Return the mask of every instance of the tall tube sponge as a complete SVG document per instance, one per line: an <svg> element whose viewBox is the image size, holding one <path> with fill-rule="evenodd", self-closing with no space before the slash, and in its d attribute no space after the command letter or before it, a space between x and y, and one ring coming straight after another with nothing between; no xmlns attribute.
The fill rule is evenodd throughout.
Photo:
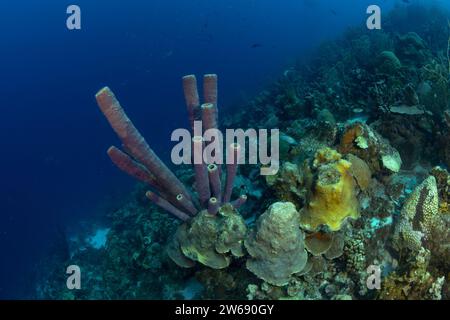
<svg viewBox="0 0 450 320"><path fill-rule="evenodd" d="M241 146L237 143L233 143L229 145L227 152L227 173L225 189L223 197L223 202L230 202L231 197L235 178L237 173L238 166L238 162L240 157L241 150Z"/></svg>
<svg viewBox="0 0 450 320"><path fill-rule="evenodd" d="M217 107L218 88L217 84L218 80L218 78L216 74L205 74L203 78L203 87L204 99L204 103L210 103L216 106Z"/></svg>
<svg viewBox="0 0 450 320"><path fill-rule="evenodd" d="M182 78L183 90L185 98L189 119L192 131L194 131L194 121L199 120L200 116L200 105L198 92L197 85L197 81L195 75L187 75Z"/></svg>
<svg viewBox="0 0 450 320"><path fill-rule="evenodd" d="M194 204L198 204L197 198L192 198L190 192L157 156L149 146L130 120L109 88L105 87L97 93L96 97L99 107L122 142L125 152L113 146L109 149L108 154L115 165L133 177L150 185L158 194L149 191L146 196L156 204L183 221L187 220L199 211ZM247 199L245 195L230 203L234 180L237 173L237 162L240 155L240 146L236 144L229 145L228 155L234 156L232 163L227 160L227 175L225 188L222 192L221 175L221 163L213 164L203 160L203 153L204 141L203 137L194 137L193 142L194 150L200 148L201 161L193 165L196 176L196 188L201 203L200 210L205 209L212 214L216 214L222 204L229 203L237 210ZM183 76L183 87L192 129L196 120L202 119L205 124L205 130L218 128L217 94L217 76L213 74L204 75L203 81L204 97L205 102L200 108L196 79L194 75ZM221 158L223 150L218 150Z"/></svg>
<svg viewBox="0 0 450 320"><path fill-rule="evenodd" d="M208 202L211 196L209 182L208 172L206 164L203 158L203 150L204 144L203 137L199 136L192 137L192 143L194 155L194 166L195 176L196 188L199 198L201 206L204 208L208 206Z"/></svg>
<svg viewBox="0 0 450 320"><path fill-rule="evenodd" d="M202 110L202 120L205 126L205 130L213 128L216 129L218 128L218 119L219 115L218 106L218 78L216 74L205 74L203 77L203 91L204 103L201 108ZM216 158L221 159L222 155L221 150L217 150ZM218 169L219 175L221 175L222 169L220 164L218 164Z"/></svg>
<svg viewBox="0 0 450 320"><path fill-rule="evenodd" d="M167 167L152 150L128 117L113 93L107 86L99 91L96 95L97 102L101 110L122 142L125 148L135 160L148 170L156 179L160 188L174 198L182 194L184 201L178 203L191 213L197 211L192 202L192 199L188 190L179 180Z"/></svg>

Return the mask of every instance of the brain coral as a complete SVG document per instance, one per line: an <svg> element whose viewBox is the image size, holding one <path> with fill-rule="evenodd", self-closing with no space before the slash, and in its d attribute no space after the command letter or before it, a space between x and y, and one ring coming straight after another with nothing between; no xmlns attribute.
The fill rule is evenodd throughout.
<svg viewBox="0 0 450 320"><path fill-rule="evenodd" d="M245 246L251 257L247 260L246 265L251 272L268 283L277 286L282 286L288 284L291 275L299 272L303 270L307 261L307 254L304 247L304 235L300 229L299 222L299 217L294 205L289 202L278 202L271 205L267 211L258 218L256 230L245 240Z"/></svg>
<svg viewBox="0 0 450 320"><path fill-rule="evenodd" d="M330 231L336 231L340 229L345 219L349 217L355 219L359 217L359 204L356 195L354 181L350 169L352 164L348 161L341 159L341 155L336 151L329 148L324 148L317 152L311 171L313 175L312 184L307 197L307 203L301 212L300 224L304 228L310 231L316 231L322 225L327 226Z"/></svg>

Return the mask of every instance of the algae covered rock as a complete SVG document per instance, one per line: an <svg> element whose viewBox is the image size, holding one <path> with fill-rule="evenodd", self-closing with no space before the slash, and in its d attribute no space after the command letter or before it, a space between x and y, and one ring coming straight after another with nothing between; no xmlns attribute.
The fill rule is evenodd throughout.
<svg viewBox="0 0 450 320"><path fill-rule="evenodd" d="M290 202L299 207L300 207L304 197L303 178L302 173L298 165L287 161L282 164L280 169L276 175L270 175L266 176L266 183L277 198L282 201Z"/></svg>
<svg viewBox="0 0 450 320"><path fill-rule="evenodd" d="M259 217L256 228L245 241L245 246L251 257L247 260L246 265L251 272L268 283L277 286L282 286L288 284L291 275L302 271L306 264L307 260L307 254L304 247L304 235L299 227L299 215L292 203L286 202L278 202L271 205L267 211Z"/></svg>
<svg viewBox="0 0 450 320"><path fill-rule="evenodd" d="M397 37L396 50L397 53L401 60L415 66L421 66L429 57L429 53L425 42L417 33L413 32L408 32L407 34L401 35Z"/></svg>
<svg viewBox="0 0 450 320"><path fill-rule="evenodd" d="M377 60L377 70L381 73L390 75L394 75L395 74L401 69L402 65L400 61L393 51L383 51L378 55Z"/></svg>
<svg viewBox="0 0 450 320"><path fill-rule="evenodd" d="M348 126L342 136L339 148L339 151L344 154L352 154L360 158L366 162L372 172L375 173L391 174L399 172L402 164L402 160L398 151L390 145L389 141L385 139L378 133L369 126L364 123L357 122Z"/></svg>

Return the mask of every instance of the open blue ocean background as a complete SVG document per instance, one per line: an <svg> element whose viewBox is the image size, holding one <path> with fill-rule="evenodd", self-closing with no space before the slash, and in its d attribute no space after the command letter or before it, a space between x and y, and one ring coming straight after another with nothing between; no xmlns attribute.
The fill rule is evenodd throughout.
<svg viewBox="0 0 450 320"><path fill-rule="evenodd" d="M173 129L187 126L187 119L181 86L181 77L186 74L218 73L219 77L220 108L225 109L238 105L274 81L286 68L308 55L321 41L337 37L349 26L365 25L367 5L378 4L386 13L396 5L404 6L413 1L375 0L216 0L181 0L121 1L115 0L33 1L20 0L0 2L0 251L0 298L28 298L33 290L33 275L39 261L55 241L59 229L74 228L80 221L101 218L108 206L121 201L132 189L135 182L112 165L105 150L117 140L95 103L94 94L106 84L114 91L136 125L157 153L166 160L170 152L170 134ZM69 31L66 27L66 8L71 4L80 5L82 12L82 31Z"/></svg>

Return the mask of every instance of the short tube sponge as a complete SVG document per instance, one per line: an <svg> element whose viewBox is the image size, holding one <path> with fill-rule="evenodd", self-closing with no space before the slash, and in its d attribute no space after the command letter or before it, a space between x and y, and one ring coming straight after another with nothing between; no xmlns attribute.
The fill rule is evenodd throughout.
<svg viewBox="0 0 450 320"><path fill-rule="evenodd" d="M198 120L198 116L200 104L197 86L197 81L195 75L187 75L182 78L183 88L185 99L189 117L190 124L193 132L194 128L194 120Z"/></svg>
<svg viewBox="0 0 450 320"><path fill-rule="evenodd" d="M238 161L240 156L241 148L238 143L233 143L229 145L227 156L227 174L224 194L223 199L224 203L230 202L231 195L233 190L234 180L236 176L238 167Z"/></svg>
<svg viewBox="0 0 450 320"><path fill-rule="evenodd" d="M243 205L244 205L247 200L247 195L241 195L240 197L232 202L231 201L231 205L236 209L238 209Z"/></svg>
<svg viewBox="0 0 450 320"><path fill-rule="evenodd" d="M208 202L208 206L207 210L209 214L213 215L217 214L218 210L219 210L220 204L218 200L214 197L211 197Z"/></svg>
<svg viewBox="0 0 450 320"><path fill-rule="evenodd" d="M177 207L181 207L187 210L190 214L194 215L197 214L198 211L192 203L193 202L188 201L182 194L178 194L175 200L177 204Z"/></svg>
<svg viewBox="0 0 450 320"><path fill-rule="evenodd" d="M126 150L151 173L157 178L158 184L173 196L181 194L191 202L191 198L187 189L171 171L167 167L152 150L128 117L113 93L107 86L97 93L96 97L99 107L122 142Z"/></svg>
<svg viewBox="0 0 450 320"><path fill-rule="evenodd" d="M209 199L211 195L210 191L208 173L207 169L206 164L203 160L203 148L204 144L203 137L199 136L193 136L192 140L194 155L194 169L195 173L196 189L199 197L200 203L202 207L206 207L208 203Z"/></svg>
<svg viewBox="0 0 450 320"><path fill-rule="evenodd" d="M221 186L220 173L217 165L215 164L211 164L207 166L208 172L208 173L211 190L212 196L216 198L217 199L220 204L222 200L221 190Z"/></svg>
<svg viewBox="0 0 450 320"><path fill-rule="evenodd" d="M186 221L191 217L186 214L174 206L164 199L160 197L154 193L150 191L149 190L146 194L147 199L148 198L154 203L163 209L167 211L183 221Z"/></svg>

